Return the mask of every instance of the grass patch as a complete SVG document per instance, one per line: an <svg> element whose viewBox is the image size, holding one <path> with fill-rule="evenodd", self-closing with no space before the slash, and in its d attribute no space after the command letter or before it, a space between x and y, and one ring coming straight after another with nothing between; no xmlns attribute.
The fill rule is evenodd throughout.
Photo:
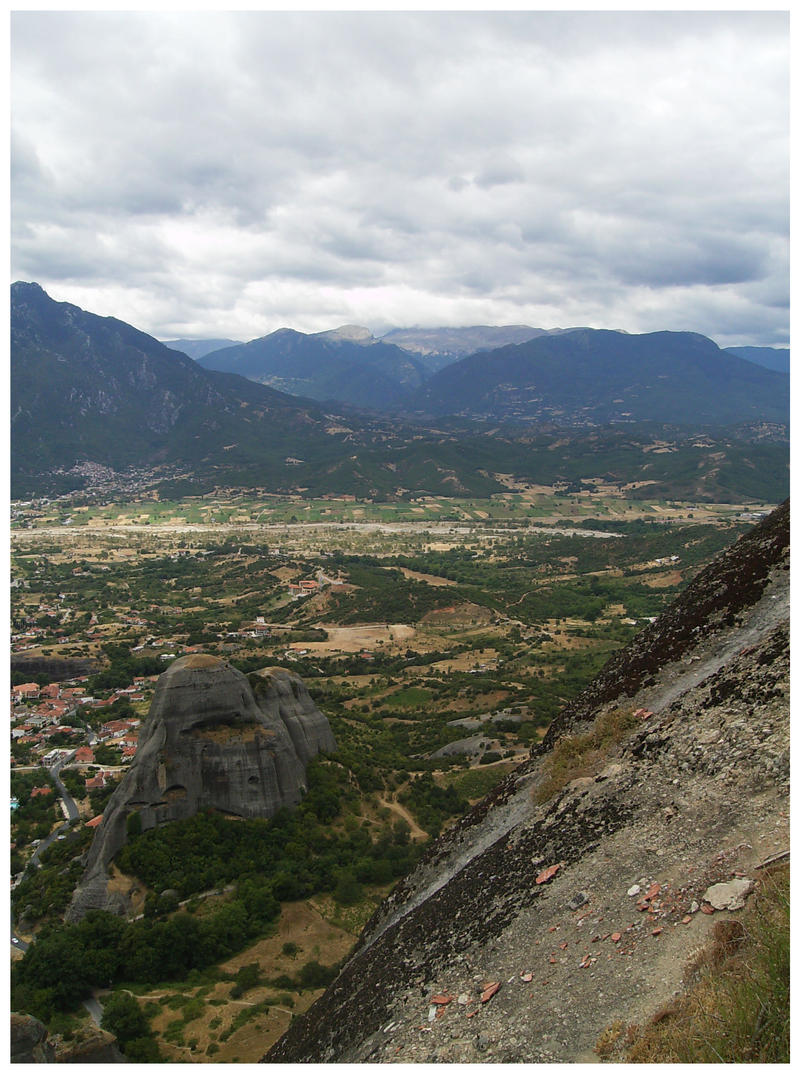
<svg viewBox="0 0 800 1074"><path fill-rule="evenodd" d="M420 708L428 704L431 700L432 696L431 691L422 687L410 686L385 698L385 703L388 707L409 709Z"/></svg>
<svg viewBox="0 0 800 1074"><path fill-rule="evenodd" d="M237 1012L230 1026L219 1035L219 1042L226 1042L235 1032L249 1021L256 1017L268 1014L270 1005L268 1001L264 1001L244 1008Z"/></svg>
<svg viewBox="0 0 800 1074"><path fill-rule="evenodd" d="M565 736L560 738L544 763L545 776L543 783L534 791L534 799L539 805L547 802L560 790L573 779L594 775L603 767L611 750L623 740L638 722L630 709L614 709L601 715L590 730L583 734Z"/></svg>
<svg viewBox="0 0 800 1074"><path fill-rule="evenodd" d="M688 970L689 991L661 1010L644 1027L615 1025L606 1030L595 1048L602 1058L622 1058L629 1063L789 1063L790 1010L789 1005L789 932L790 880L788 864L774 867L764 875L748 907L736 918L727 917L716 923L712 938Z"/></svg>
<svg viewBox="0 0 800 1074"><path fill-rule="evenodd" d="M510 762L510 764L481 769L470 769L465 771L445 774L444 780L448 785L453 786L460 797L470 800L482 798L513 769L518 766L516 762Z"/></svg>

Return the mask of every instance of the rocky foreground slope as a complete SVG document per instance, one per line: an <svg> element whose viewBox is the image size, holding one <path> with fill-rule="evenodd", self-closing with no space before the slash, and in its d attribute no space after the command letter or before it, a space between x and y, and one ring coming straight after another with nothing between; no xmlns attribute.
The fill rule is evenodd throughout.
<svg viewBox="0 0 800 1074"><path fill-rule="evenodd" d="M558 717L539 751L434 845L421 863L375 914L335 983L265 1056L267 1062L572 1062L591 1060L600 1034L615 1021L640 1024L681 989L685 963L707 937L717 916L729 913L757 885L762 864L789 848L789 507L787 502L704 571L666 613L611 661L599 678ZM737 891L715 886L734 880Z"/></svg>
<svg viewBox="0 0 800 1074"><path fill-rule="evenodd" d="M128 895L117 886L110 890L109 864L127 840L129 823L135 815L143 830L175 820L189 818L204 809L215 809L237 817L272 817L281 807L297 805L306 789L305 774L308 761L322 751L333 752L337 746L327 720L314 704L302 680L291 672L278 668L266 669L253 678L255 688L244 675L218 657L200 654L179 658L160 676L134 761L106 807L88 855L86 869L69 908L67 920L79 920L92 908L124 913L129 910Z"/></svg>

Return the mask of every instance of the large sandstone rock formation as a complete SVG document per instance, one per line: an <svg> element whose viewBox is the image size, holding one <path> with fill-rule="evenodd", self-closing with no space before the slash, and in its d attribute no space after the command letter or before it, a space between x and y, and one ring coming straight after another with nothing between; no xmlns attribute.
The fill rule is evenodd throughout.
<svg viewBox="0 0 800 1074"><path fill-rule="evenodd" d="M599 677L556 718L543 744L486 798L440 838L367 923L356 950L328 990L268 1052L268 1063L469 1062L538 1063L598 1061L593 1048L608 1026L643 1023L681 991L687 960L707 939L719 915L712 900L716 885L736 878L751 881L756 892L770 860L783 859L789 848L789 510L787 502L696 577L670 609L610 661ZM562 760L583 736L615 725L625 729L619 744L599 750L595 766L551 781L551 758L563 743Z"/></svg>
<svg viewBox="0 0 800 1074"><path fill-rule="evenodd" d="M79 920L89 909L104 909L124 914L128 910L127 894L109 890L109 865L126 840L130 816L138 814L142 831L210 808L243 818L270 817L282 807L297 805L306 787L305 776L307 762L321 751L332 752L337 747L327 719L314 705L301 678L284 669L267 669L254 676L255 690L244 675L219 658L208 655L193 655L177 659L159 679L147 721L143 726L136 758L108 804L89 852L86 869L68 912L68 920Z"/></svg>
<svg viewBox="0 0 800 1074"><path fill-rule="evenodd" d="M39 1063L102 1064L127 1062L112 1034L93 1025L78 1027L67 1041L58 1036L50 1037L44 1024L33 1016L12 1012L10 1035L10 1062L30 1064Z"/></svg>
<svg viewBox="0 0 800 1074"><path fill-rule="evenodd" d="M15 1063L55 1063L55 1049L49 1041L45 1025L33 1016L12 1012L10 1024L10 1062Z"/></svg>

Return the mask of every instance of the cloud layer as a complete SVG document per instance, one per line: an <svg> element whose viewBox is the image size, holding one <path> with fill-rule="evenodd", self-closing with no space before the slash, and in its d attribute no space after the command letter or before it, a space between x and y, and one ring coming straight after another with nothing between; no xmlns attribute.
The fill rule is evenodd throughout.
<svg viewBox="0 0 800 1074"><path fill-rule="evenodd" d="M18 12L12 16L12 277L38 281L55 297L127 320L160 337L225 336L247 340L286 325L313 332L349 322L369 325L524 323L542 327L586 325L644 331L666 328L702 331L722 344L786 344L788 336L788 16L780 13L499 14Z"/></svg>

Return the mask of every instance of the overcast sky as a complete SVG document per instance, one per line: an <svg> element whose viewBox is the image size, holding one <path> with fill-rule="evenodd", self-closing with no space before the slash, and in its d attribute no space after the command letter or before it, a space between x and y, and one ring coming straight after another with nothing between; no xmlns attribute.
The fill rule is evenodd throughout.
<svg viewBox="0 0 800 1074"><path fill-rule="evenodd" d="M12 15L12 279L36 280L55 298L125 320L160 338L220 336L248 340L285 326L314 332L353 322L381 331L392 325L526 324L544 328L586 325L632 331L695 330L726 344L788 344L788 15L784 13L515 13L507 14L18 12Z"/></svg>

